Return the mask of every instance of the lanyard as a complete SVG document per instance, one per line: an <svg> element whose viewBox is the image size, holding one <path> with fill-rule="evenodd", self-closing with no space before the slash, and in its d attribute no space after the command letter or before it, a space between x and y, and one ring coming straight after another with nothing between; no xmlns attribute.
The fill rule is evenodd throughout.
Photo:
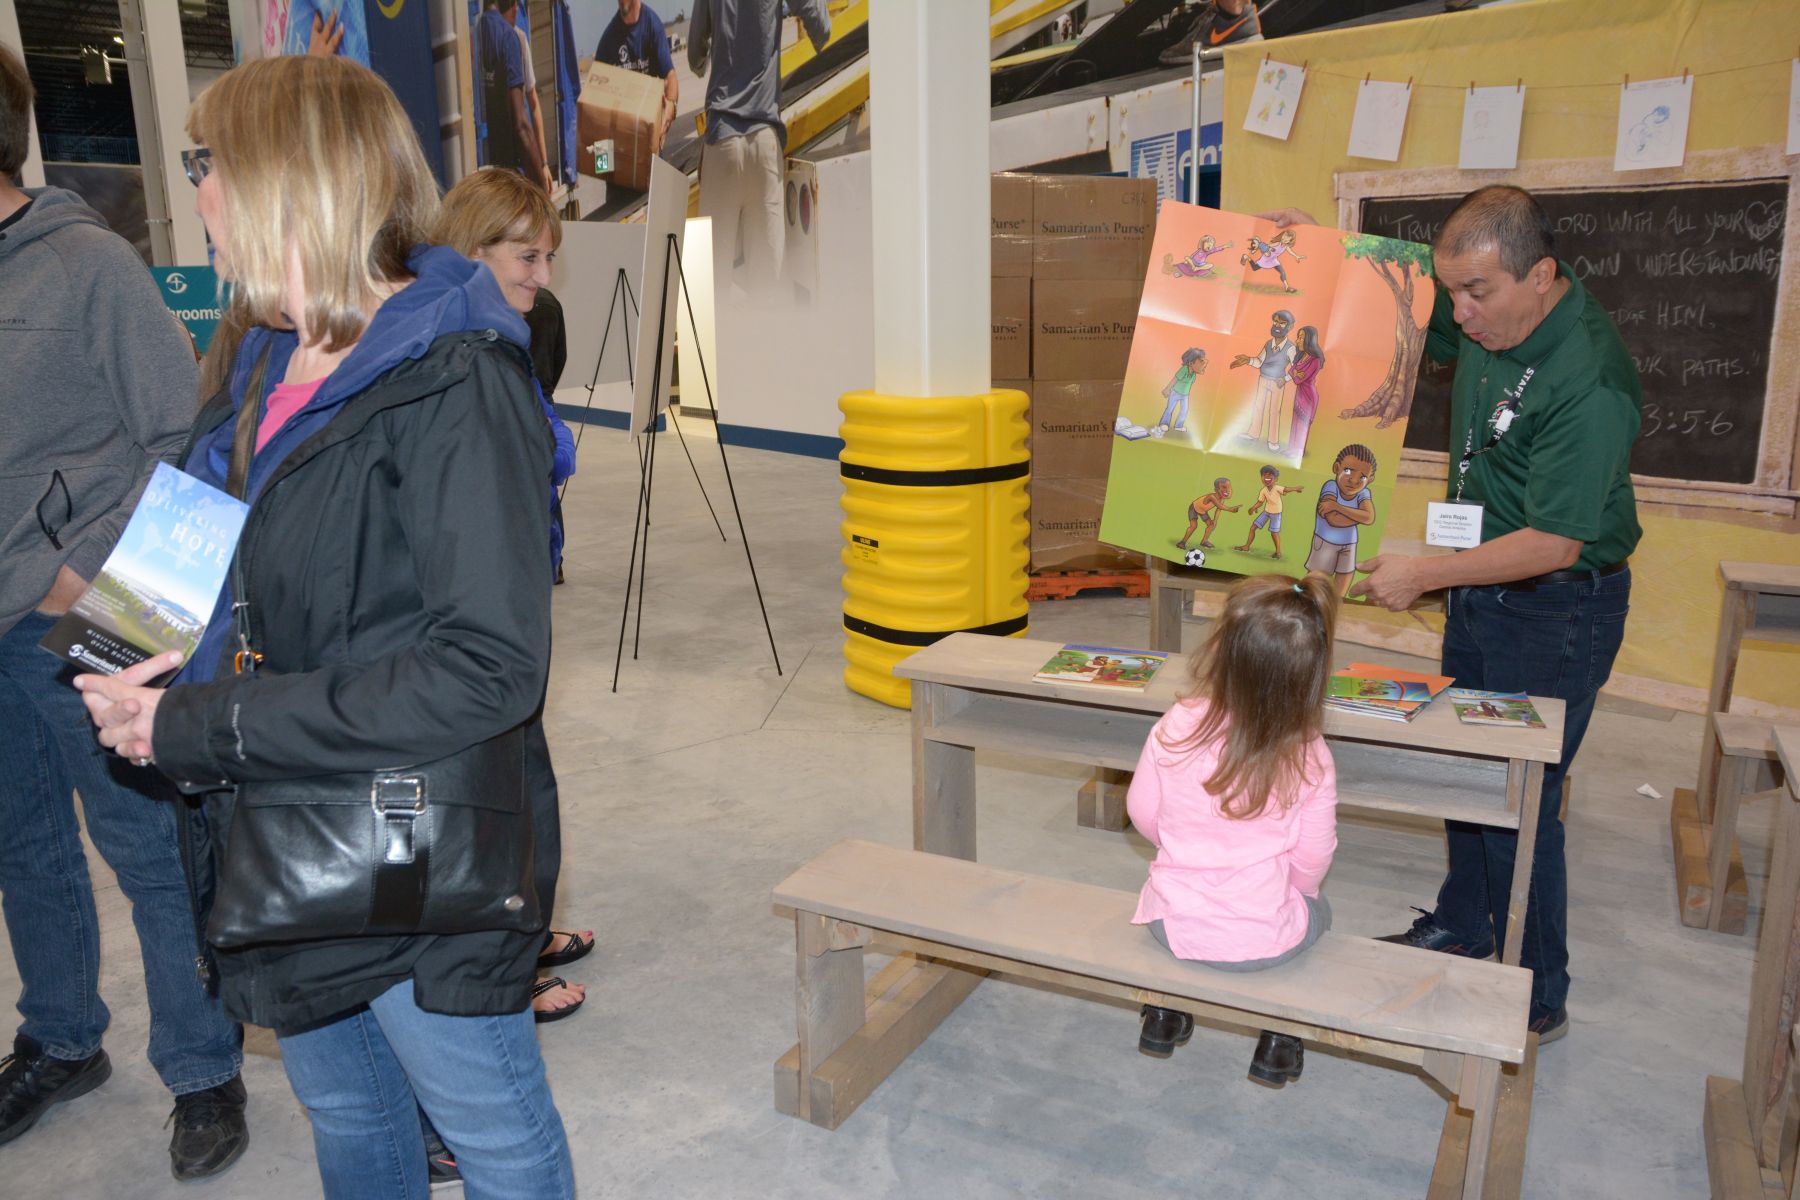
<svg viewBox="0 0 1800 1200"><path fill-rule="evenodd" d="M1502 396L1490 419L1493 429L1486 443L1479 448L1474 447L1474 437L1479 418L1469 426L1464 451L1458 464L1455 502L1462 502L1466 481L1473 459L1497 446L1519 412L1519 407L1527 387L1534 377L1539 363L1528 366L1519 381L1511 391L1502 390Z"/></svg>

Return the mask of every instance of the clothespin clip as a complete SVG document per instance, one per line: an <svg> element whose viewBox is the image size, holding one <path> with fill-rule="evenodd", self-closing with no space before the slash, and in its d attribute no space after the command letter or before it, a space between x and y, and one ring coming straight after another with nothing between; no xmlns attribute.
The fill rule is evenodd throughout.
<svg viewBox="0 0 1800 1200"><path fill-rule="evenodd" d="M1688 68L1684 67L1683 78L1683 82L1686 83L1689 78L1689 72Z"/></svg>
<svg viewBox="0 0 1800 1200"><path fill-rule="evenodd" d="M1366 87L1369 83L1373 72L1365 73L1365 78L1363 82L1363 86Z"/></svg>
<svg viewBox="0 0 1800 1200"><path fill-rule="evenodd" d="M1516 94L1522 91L1522 76L1518 80L1516 87Z"/></svg>
<svg viewBox="0 0 1800 1200"><path fill-rule="evenodd" d="M1624 76L1624 80L1623 87L1628 90L1630 85L1629 75L1627 72Z"/></svg>
<svg viewBox="0 0 1800 1200"><path fill-rule="evenodd" d="M1472 95L1475 89L1475 82L1471 79L1468 90L1469 94Z"/></svg>
<svg viewBox="0 0 1800 1200"><path fill-rule="evenodd" d="M1413 85L1413 77L1409 76L1407 83L1407 90L1410 91Z"/></svg>

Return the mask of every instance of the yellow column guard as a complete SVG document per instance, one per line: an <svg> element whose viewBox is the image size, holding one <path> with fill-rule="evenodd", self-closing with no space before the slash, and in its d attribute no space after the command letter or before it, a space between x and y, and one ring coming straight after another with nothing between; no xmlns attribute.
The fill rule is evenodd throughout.
<svg viewBox="0 0 1800 1200"><path fill-rule="evenodd" d="M844 489L845 682L852 690L896 707L910 707L910 685L891 673L898 661L950 633L968 630L1021 637L1027 631L1028 506L1027 395L1014 389L971 396L919 398L856 392L841 397L843 450L840 460Z"/></svg>

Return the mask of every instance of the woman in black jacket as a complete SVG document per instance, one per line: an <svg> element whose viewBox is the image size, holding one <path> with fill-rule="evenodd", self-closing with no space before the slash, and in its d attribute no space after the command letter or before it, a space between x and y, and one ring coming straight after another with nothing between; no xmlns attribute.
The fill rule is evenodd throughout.
<svg viewBox="0 0 1800 1200"><path fill-rule="evenodd" d="M249 324L225 388L202 408L182 468L215 486L240 488L250 506L231 577L195 654L166 693L137 685L174 665L161 656L118 676L80 681L104 744L204 793L222 844L220 898L209 929L228 1013L276 1029L289 1078L311 1118L326 1196L424 1198L427 1179L414 1096L457 1156L469 1197L573 1195L568 1147L534 1036L528 999L545 927L530 882L528 780L551 777L540 719L550 645L549 517L542 499L553 446L530 384L526 329L487 271L424 239L436 214L436 191L403 110L377 76L343 59L288 57L258 60L226 74L192 110L190 170L219 263ZM389 805L392 777L374 785L377 872L425 847L432 863L489 861L510 837L525 849L503 916L476 927L383 913L379 934L317 929L305 905L358 865L356 842L280 844L254 863L264 887L231 888L246 872L258 796L351 793L379 771L414 787L415 806ZM482 768L482 855L435 800L449 762ZM222 934L228 910L261 932ZM344 817L321 806L321 824Z"/></svg>

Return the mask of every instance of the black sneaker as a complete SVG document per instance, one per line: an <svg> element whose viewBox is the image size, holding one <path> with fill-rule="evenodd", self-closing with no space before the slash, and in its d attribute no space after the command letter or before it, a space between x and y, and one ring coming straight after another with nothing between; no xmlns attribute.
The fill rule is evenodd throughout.
<svg viewBox="0 0 1800 1200"><path fill-rule="evenodd" d="M1473 945L1439 924L1433 913L1415 907L1414 911L1422 913L1407 932L1385 936L1376 940L1466 957L1481 959L1492 958L1495 948L1491 938L1482 946Z"/></svg>
<svg viewBox="0 0 1800 1200"><path fill-rule="evenodd" d="M110 1075L110 1061L103 1049L85 1059L76 1061L51 1058L35 1040L18 1034L15 1038L13 1053L0 1059L0 1144L5 1144L27 1132L51 1106L79 1097L99 1087Z"/></svg>
<svg viewBox="0 0 1800 1200"><path fill-rule="evenodd" d="M1282 1088L1286 1083L1300 1078L1304 1064L1303 1042L1300 1038L1264 1031L1260 1036L1248 1074L1252 1080L1276 1088Z"/></svg>
<svg viewBox="0 0 1800 1200"><path fill-rule="evenodd" d="M1191 1014L1177 1010L1145 1005L1141 1009L1142 1021L1139 1048L1142 1053L1167 1059L1175 1048L1188 1042L1194 1030L1194 1020Z"/></svg>
<svg viewBox="0 0 1800 1200"><path fill-rule="evenodd" d="M1566 1035L1569 1029L1569 1021L1566 1007L1551 1011L1534 1010L1534 1014L1528 1025L1528 1031L1538 1034L1540 1047L1561 1038Z"/></svg>
<svg viewBox="0 0 1800 1200"><path fill-rule="evenodd" d="M1191 64L1194 44L1198 40L1203 48L1212 49L1231 44L1260 39L1262 34L1256 3L1247 1L1242 11L1236 14L1226 12L1215 3L1206 7L1198 16L1188 33L1159 54L1159 62L1165 65L1186 65Z"/></svg>
<svg viewBox="0 0 1800 1200"><path fill-rule="evenodd" d="M241 1075L221 1085L177 1096L169 1120L174 1126L170 1147L172 1174L177 1181L191 1181L222 1173L242 1156L249 1142L245 1112L247 1093Z"/></svg>
<svg viewBox="0 0 1800 1200"><path fill-rule="evenodd" d="M424 1123L424 1134L428 1165L428 1183L431 1190L460 1183L462 1179L456 1159L430 1124Z"/></svg>

